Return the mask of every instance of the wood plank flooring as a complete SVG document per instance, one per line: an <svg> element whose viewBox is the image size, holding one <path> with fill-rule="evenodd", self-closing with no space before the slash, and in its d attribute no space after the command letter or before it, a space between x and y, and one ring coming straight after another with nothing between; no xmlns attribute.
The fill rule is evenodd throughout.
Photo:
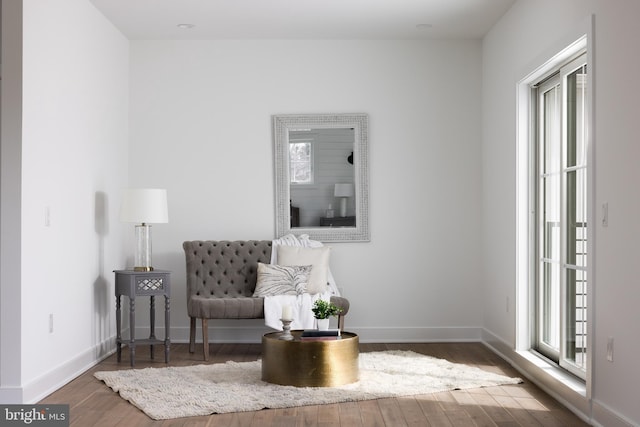
<svg viewBox="0 0 640 427"><path fill-rule="evenodd" d="M576 427L588 425L548 395L526 380L523 384L493 387L416 396L283 409L268 409L259 411L194 417L160 421L153 420L92 376L95 371L129 369L128 348L124 347L122 363L117 363L114 354L38 403L49 404L61 403L70 405L70 425L74 427L103 426L133 427L158 426L185 427L276 426L280 427L321 426L363 427L442 426L497 426L501 427L532 426L554 427L565 426ZM518 372L480 343L426 343L422 344L360 344L360 351L409 350L459 363L463 363L508 376L520 376ZM240 362L260 359L260 344L211 344L209 364L232 360ZM202 347L197 345L195 354L188 353L188 344L172 344L170 366L202 364ZM162 346L157 346L155 362L148 360L148 348L137 348L136 368L165 366Z"/></svg>

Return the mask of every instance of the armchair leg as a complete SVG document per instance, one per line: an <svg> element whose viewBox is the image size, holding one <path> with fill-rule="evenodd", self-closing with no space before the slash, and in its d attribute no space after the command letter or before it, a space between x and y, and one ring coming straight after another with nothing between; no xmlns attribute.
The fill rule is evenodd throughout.
<svg viewBox="0 0 640 427"><path fill-rule="evenodd" d="M208 319L204 318L202 320L203 346L203 350L204 360L208 361L209 356L209 352L208 331Z"/></svg>
<svg viewBox="0 0 640 427"><path fill-rule="evenodd" d="M196 318L194 317L190 317L190 332L189 351L190 353L194 353L195 349L195 345L196 325Z"/></svg>
<svg viewBox="0 0 640 427"><path fill-rule="evenodd" d="M340 331L344 331L344 323L345 321L344 316L340 315L338 315L338 327Z"/></svg>

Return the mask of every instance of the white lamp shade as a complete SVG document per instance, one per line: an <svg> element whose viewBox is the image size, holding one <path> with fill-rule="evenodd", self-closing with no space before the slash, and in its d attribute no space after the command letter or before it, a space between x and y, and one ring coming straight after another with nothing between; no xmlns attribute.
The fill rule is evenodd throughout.
<svg viewBox="0 0 640 427"><path fill-rule="evenodd" d="M334 192L334 196L337 197L353 197L354 195L354 185L350 183L338 183L336 184L335 185Z"/></svg>
<svg viewBox="0 0 640 427"><path fill-rule="evenodd" d="M140 223L168 223L167 193L165 189L127 189L123 191L121 208L120 213L120 220L123 222Z"/></svg>

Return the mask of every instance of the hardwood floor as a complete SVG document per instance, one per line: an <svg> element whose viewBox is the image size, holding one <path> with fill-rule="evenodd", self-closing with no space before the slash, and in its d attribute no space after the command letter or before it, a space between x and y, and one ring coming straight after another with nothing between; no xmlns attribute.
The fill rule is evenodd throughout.
<svg viewBox="0 0 640 427"><path fill-rule="evenodd" d="M347 427L362 426L385 426L389 427L410 426L498 426L502 427L523 426L584 426L588 425L548 395L526 380L523 384L438 393L426 395L284 409L268 409L260 411L195 417L161 421L154 421L92 376L95 371L129 369L128 349L124 347L122 363L118 363L113 355L40 402L44 404L70 404L70 425L79 427L100 426L197 426L201 427L232 426L339 426ZM422 344L360 344L360 352L394 349L410 350L455 362L476 366L486 370L510 376L520 376L518 372L480 343L428 343ZM229 361L250 361L260 358L260 344L210 344L210 363ZM202 364L202 346L196 347L196 353L190 355L187 344L172 344L170 366ZM165 366L161 345L156 351L156 361L148 361L148 350L140 347L137 352L136 368Z"/></svg>

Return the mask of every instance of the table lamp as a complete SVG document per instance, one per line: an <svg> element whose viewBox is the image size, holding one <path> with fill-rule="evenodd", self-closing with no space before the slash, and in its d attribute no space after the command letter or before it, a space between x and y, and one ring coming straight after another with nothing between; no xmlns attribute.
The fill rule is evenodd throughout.
<svg viewBox="0 0 640 427"><path fill-rule="evenodd" d="M336 183L334 190L334 196L340 199L340 216L345 218L347 207L347 199L354 196L354 185L350 183Z"/></svg>
<svg viewBox="0 0 640 427"><path fill-rule="evenodd" d="M126 222L136 223L135 230L135 239L136 243L134 261L134 271L152 271L153 268L151 264L152 252L150 223L168 223L167 193L165 189L127 189L123 191L120 215L120 221Z"/></svg>

